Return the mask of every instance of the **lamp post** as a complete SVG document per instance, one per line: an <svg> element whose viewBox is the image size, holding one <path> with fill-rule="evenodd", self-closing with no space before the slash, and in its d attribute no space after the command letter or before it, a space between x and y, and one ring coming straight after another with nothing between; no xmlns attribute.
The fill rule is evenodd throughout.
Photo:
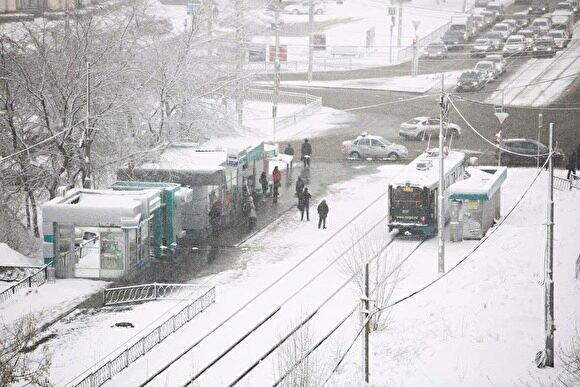
<svg viewBox="0 0 580 387"><path fill-rule="evenodd" d="M418 39L417 32L420 25L420 21L418 20L414 20L413 19L412 24L414 28L413 50L412 76L416 76L418 72L418 56L417 47Z"/></svg>

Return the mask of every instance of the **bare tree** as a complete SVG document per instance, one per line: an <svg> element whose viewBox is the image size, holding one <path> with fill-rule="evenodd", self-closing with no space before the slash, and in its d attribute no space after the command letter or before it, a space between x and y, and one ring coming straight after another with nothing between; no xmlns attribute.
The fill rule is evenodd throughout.
<svg viewBox="0 0 580 387"><path fill-rule="evenodd" d="M42 347L40 356L32 356L31 352L38 346L38 332L36 324L36 320L33 315L29 315L21 319L10 325L3 324L2 330L3 334L0 337L0 385L7 386L12 384L25 382L31 385L44 387L52 385L49 380L49 370L51 363L51 357L46 345Z"/></svg>
<svg viewBox="0 0 580 387"><path fill-rule="evenodd" d="M563 371L558 378L561 384L568 387L580 385L580 333L577 328L576 333L568 347L560 350L560 358L562 365Z"/></svg>
<svg viewBox="0 0 580 387"><path fill-rule="evenodd" d="M402 275L399 255L392 246L382 253L381 251L387 243L386 238L367 236L361 239L363 233L354 231L351 241L352 246L342 260L338 261L337 268L340 273L347 278L354 276L354 280L357 286L360 295L364 294L365 285L364 278L364 266L369 261L369 285L371 294L370 297L373 301L375 305L380 306L387 305L392 296L397 284L402 280ZM381 330L388 326L389 318L389 310L376 310L370 321L370 326L372 331Z"/></svg>

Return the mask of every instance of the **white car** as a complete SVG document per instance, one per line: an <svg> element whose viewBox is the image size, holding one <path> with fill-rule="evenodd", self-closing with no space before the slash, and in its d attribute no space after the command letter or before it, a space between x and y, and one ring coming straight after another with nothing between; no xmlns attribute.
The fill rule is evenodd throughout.
<svg viewBox="0 0 580 387"><path fill-rule="evenodd" d="M562 49L566 47L568 43L568 38L565 32L561 30L551 30L548 32L548 36L551 36L554 40L555 44L558 49Z"/></svg>
<svg viewBox="0 0 580 387"><path fill-rule="evenodd" d="M350 141L343 141L341 145L341 152L345 155L351 158L358 159L362 158L385 159L397 160L408 156L408 150L405 146L389 142L380 136L370 135L364 131L362 134L355 139Z"/></svg>
<svg viewBox="0 0 580 387"><path fill-rule="evenodd" d="M309 14L310 4L311 6L312 2L306 1L299 4L290 5L284 8L286 13L298 15L299 14ZM326 13L326 5L318 3L314 3L314 13L319 15Z"/></svg>
<svg viewBox="0 0 580 387"><path fill-rule="evenodd" d="M499 32L502 36L503 40L505 41L511 33L511 27L509 24L503 23L498 23L493 27L492 31L495 32Z"/></svg>
<svg viewBox="0 0 580 387"><path fill-rule="evenodd" d="M419 140L424 140L430 135L438 137L440 128L440 119L437 117L416 117L401 124L399 131L399 136L407 139L411 138ZM451 135L458 138L461 134L461 129L458 125L451 123L445 123L444 121L443 130L445 135Z"/></svg>
<svg viewBox="0 0 580 387"><path fill-rule="evenodd" d="M503 56L498 54L493 54L491 55L487 55L485 58L486 61L490 61L494 63L496 67L498 74L500 75L506 72L507 63Z"/></svg>
<svg viewBox="0 0 580 387"><path fill-rule="evenodd" d="M480 72L488 82L490 82L494 80L499 74L494 63L490 61L480 61L475 65L474 70Z"/></svg>
<svg viewBox="0 0 580 387"><path fill-rule="evenodd" d="M511 35L505 43L503 49L503 56L512 56L525 55L527 47L525 37L522 35Z"/></svg>

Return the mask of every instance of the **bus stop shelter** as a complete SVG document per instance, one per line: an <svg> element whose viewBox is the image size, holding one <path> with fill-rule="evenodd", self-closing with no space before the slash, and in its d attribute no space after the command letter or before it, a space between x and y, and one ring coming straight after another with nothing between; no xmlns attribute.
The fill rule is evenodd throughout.
<svg viewBox="0 0 580 387"><path fill-rule="evenodd" d="M481 239L487 231L501 215L501 187L507 176L507 167L481 166L483 167L466 167L467 178L450 185L447 198L451 201L452 213L451 221L453 241L453 229L455 225L459 234L456 239Z"/></svg>

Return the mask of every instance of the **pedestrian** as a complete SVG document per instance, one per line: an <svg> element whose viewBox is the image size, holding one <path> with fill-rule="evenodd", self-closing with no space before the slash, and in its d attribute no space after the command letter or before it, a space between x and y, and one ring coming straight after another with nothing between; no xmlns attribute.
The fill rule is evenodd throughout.
<svg viewBox="0 0 580 387"><path fill-rule="evenodd" d="M300 193L303 191L305 184L302 178L299 176L296 183L296 197L299 197Z"/></svg>
<svg viewBox="0 0 580 387"><path fill-rule="evenodd" d="M319 216L318 228L320 229L321 225L323 226L323 229L326 229L326 220L329 210L329 208L327 204L325 199L323 199L318 206L317 209Z"/></svg>
<svg viewBox="0 0 580 387"><path fill-rule="evenodd" d="M267 196L268 186L268 179L265 171L263 171L260 176L259 181L260 185L261 183L263 199L265 200L266 194Z"/></svg>
<svg viewBox="0 0 580 387"><path fill-rule="evenodd" d="M216 237L219 233L220 222L221 214L221 208L219 200L215 200L217 201L214 201L211 208L209 212L210 223L212 230L212 235Z"/></svg>
<svg viewBox="0 0 580 387"><path fill-rule="evenodd" d="M576 176L577 162L577 157L576 152L574 152L569 156L567 166L567 179L570 180L573 175L575 180Z"/></svg>
<svg viewBox="0 0 580 387"><path fill-rule="evenodd" d="M309 144L308 139L305 139L303 144L301 146L301 159L304 164L305 169L307 166L310 167L310 159L312 152L312 147L310 143Z"/></svg>
<svg viewBox="0 0 580 387"><path fill-rule="evenodd" d="M252 230L255 226L257 221L257 217L256 208L252 196L249 196L247 200L248 214L248 225L250 230Z"/></svg>
<svg viewBox="0 0 580 387"><path fill-rule="evenodd" d="M284 154L287 155L294 156L295 152L291 144L289 142L284 150ZM293 165L293 159L291 159L290 162L290 169L292 169Z"/></svg>
<svg viewBox="0 0 580 387"><path fill-rule="evenodd" d="M309 204L311 196L311 194L307 191L309 190L306 186L299 196L298 207L301 213L301 221L303 221L304 215L305 211L306 213L306 217L308 222L309 220Z"/></svg>
<svg viewBox="0 0 580 387"><path fill-rule="evenodd" d="M273 186L273 201L277 203L277 197L279 196L279 192L278 190L281 184L281 180L282 176L280 171L277 166L275 166L272 174Z"/></svg>

